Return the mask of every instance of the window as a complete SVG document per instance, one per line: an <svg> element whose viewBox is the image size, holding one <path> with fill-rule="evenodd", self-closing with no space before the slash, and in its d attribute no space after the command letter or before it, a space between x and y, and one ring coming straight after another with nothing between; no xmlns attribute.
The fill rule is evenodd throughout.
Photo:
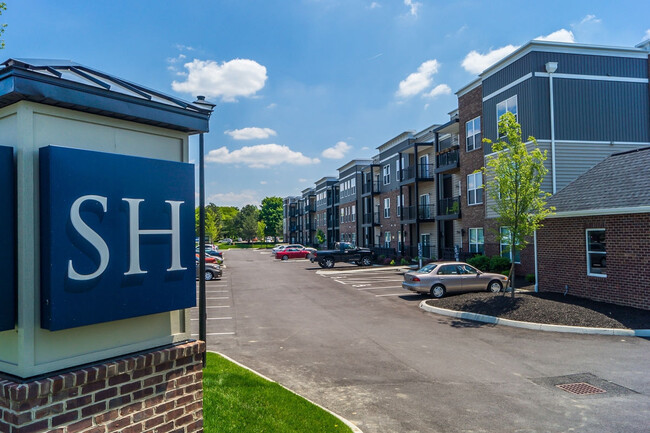
<svg viewBox="0 0 650 433"><path fill-rule="evenodd" d="M396 168L395 172L396 174L396 180L399 181L401 180L400 175L400 161L399 158L396 162L395 160Z"/></svg>
<svg viewBox="0 0 650 433"><path fill-rule="evenodd" d="M384 216L385 218L389 218L390 216L390 198L385 198L384 201Z"/></svg>
<svg viewBox="0 0 650 433"><path fill-rule="evenodd" d="M346 222L345 219L345 208L341 208L340 211L340 222L342 223Z"/></svg>
<svg viewBox="0 0 650 433"><path fill-rule="evenodd" d="M501 116L507 112L510 112L514 114L518 123L518 114L517 99L517 95L515 95L497 104L496 108L497 110L497 131L498 129L498 123ZM501 138L503 137L499 131L499 137Z"/></svg>
<svg viewBox="0 0 650 433"><path fill-rule="evenodd" d="M351 210L351 221L354 222L355 222L356 206L357 205L352 205Z"/></svg>
<svg viewBox="0 0 650 433"><path fill-rule="evenodd" d="M426 154L419 158L420 167L419 168L419 177L424 178L426 178L425 179L430 177L429 162L429 156L430 155Z"/></svg>
<svg viewBox="0 0 650 433"><path fill-rule="evenodd" d="M467 176L467 199L468 205L474 205L483 203L483 195L482 172L477 172L479 173L474 173Z"/></svg>
<svg viewBox="0 0 650 433"><path fill-rule="evenodd" d="M390 182L390 165L385 165L383 168L383 183L384 185L388 185Z"/></svg>
<svg viewBox="0 0 650 433"><path fill-rule="evenodd" d="M483 228L469 228L469 249L470 253L484 254L484 233Z"/></svg>
<svg viewBox="0 0 650 433"><path fill-rule="evenodd" d="M440 267L437 273L439 275L457 275L458 273L458 267L455 265L445 265Z"/></svg>
<svg viewBox="0 0 650 433"><path fill-rule="evenodd" d="M398 248L397 246L398 252L398 253L402 251L402 231L398 231L397 235L397 240Z"/></svg>
<svg viewBox="0 0 650 433"><path fill-rule="evenodd" d="M510 251L509 242L509 227L501 227L500 230L501 237L500 244L500 253L502 257L507 258L512 262L516 263L520 263L520 252L518 249L515 255L513 260L512 252Z"/></svg>
<svg viewBox="0 0 650 433"><path fill-rule="evenodd" d="M384 247L386 248L390 248L391 236L390 232L385 232Z"/></svg>
<svg viewBox="0 0 650 433"><path fill-rule="evenodd" d="M587 273L589 276L606 277L606 248L605 229L586 229Z"/></svg>
<svg viewBox="0 0 650 433"><path fill-rule="evenodd" d="M480 116L466 122L466 148L467 152L477 149L481 147L481 135Z"/></svg>
<svg viewBox="0 0 650 433"><path fill-rule="evenodd" d="M401 195L397 197L397 206L396 204L397 212L397 216L400 217L401 215L401 210L403 206L404 200L404 194L401 194Z"/></svg>

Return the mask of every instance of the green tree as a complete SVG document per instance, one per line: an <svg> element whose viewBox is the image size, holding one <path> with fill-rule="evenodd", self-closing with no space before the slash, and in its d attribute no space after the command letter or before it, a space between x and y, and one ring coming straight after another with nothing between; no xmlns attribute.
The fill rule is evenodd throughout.
<svg viewBox="0 0 650 433"><path fill-rule="evenodd" d="M283 200L279 197L267 197L262 200L262 203L260 213L260 220L264 222L265 226L265 236L273 236L276 242L278 236L282 233L283 225L282 227L283 219Z"/></svg>
<svg viewBox="0 0 650 433"><path fill-rule="evenodd" d="M316 240L317 240L319 245L324 243L326 239L325 233L320 229L319 228L316 234Z"/></svg>
<svg viewBox="0 0 650 433"><path fill-rule="evenodd" d="M205 207L205 233L207 238L212 242L216 241L221 231L222 223L221 213L218 207L212 203ZM199 221L200 207L195 207L195 231L196 237L199 237Z"/></svg>
<svg viewBox="0 0 650 433"><path fill-rule="evenodd" d="M259 215L259 211L255 205L245 205L235 218L235 228L241 237L249 242L257 235Z"/></svg>
<svg viewBox="0 0 650 433"><path fill-rule="evenodd" d="M2 15L2 11L6 11L6 2L0 2L0 15ZM0 37L3 34L7 26L7 24L0 24ZM4 39L0 39L0 49L2 49L5 47L5 43Z"/></svg>
<svg viewBox="0 0 650 433"><path fill-rule="evenodd" d="M235 207L218 207L220 212L222 225L221 230L221 234L223 237L234 238L239 237L235 226L235 220L239 212L239 209Z"/></svg>
<svg viewBox="0 0 650 433"><path fill-rule="evenodd" d="M265 223L262 221L258 221L257 226L257 237L259 241L262 241L264 239L265 235Z"/></svg>
<svg viewBox="0 0 650 433"><path fill-rule="evenodd" d="M534 137L527 138L531 148L530 152L521 138L521 127L512 113L507 112L500 117L498 126L501 139L494 143L487 138L482 141L491 145L495 156L488 159L483 171L486 179L490 179L487 183L488 193L495 203L493 208L499 216L497 219L500 226L506 226L508 230L498 233L499 241L507 245L512 257L526 246L530 237L541 225L541 221L555 210L546 206L546 200L551 194L541 191L541 184L547 172L544 162L547 158L547 151L541 152ZM515 260L511 262L509 277L512 298L514 298Z"/></svg>

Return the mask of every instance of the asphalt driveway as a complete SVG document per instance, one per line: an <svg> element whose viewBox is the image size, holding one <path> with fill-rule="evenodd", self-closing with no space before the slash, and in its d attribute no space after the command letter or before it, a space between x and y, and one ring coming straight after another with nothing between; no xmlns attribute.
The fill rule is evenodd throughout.
<svg viewBox="0 0 650 433"><path fill-rule="evenodd" d="M230 319L209 320L208 349L223 353L351 420L366 433L395 432L646 432L650 411L650 341L638 338L544 333L468 322L432 315L419 309L418 304L425 297L404 293L399 280L388 272L337 264L330 274L304 260L282 262L261 251L231 250L226 257L227 307L208 310L208 318L228 310ZM605 391L591 394L573 394L555 386L584 380Z"/></svg>

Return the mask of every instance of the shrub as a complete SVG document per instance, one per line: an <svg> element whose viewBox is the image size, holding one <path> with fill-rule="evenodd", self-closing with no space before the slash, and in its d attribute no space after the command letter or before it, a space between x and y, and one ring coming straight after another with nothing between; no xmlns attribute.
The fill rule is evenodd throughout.
<svg viewBox="0 0 650 433"><path fill-rule="evenodd" d="M492 256L489 261L489 272L502 273L509 270L511 263L509 259L501 256Z"/></svg>
<svg viewBox="0 0 650 433"><path fill-rule="evenodd" d="M394 266L396 263L394 259L392 260L391 260L389 264L392 266Z"/></svg>
<svg viewBox="0 0 650 433"><path fill-rule="evenodd" d="M410 263L410 261L406 258L402 258L400 262L400 265L405 266L405 265L409 265Z"/></svg>
<svg viewBox="0 0 650 433"><path fill-rule="evenodd" d="M487 272L490 267L490 258L489 258L485 255L476 255L468 260L467 263L482 271Z"/></svg>
<svg viewBox="0 0 650 433"><path fill-rule="evenodd" d="M534 283L535 281L535 274L529 273L530 274L526 274L525 278L528 283Z"/></svg>
<svg viewBox="0 0 650 433"><path fill-rule="evenodd" d="M383 260L387 257L384 255L379 255L377 258L378 262L383 262Z"/></svg>
<svg viewBox="0 0 650 433"><path fill-rule="evenodd" d="M390 265L392 260L389 258L384 258L382 262L380 262L384 265Z"/></svg>

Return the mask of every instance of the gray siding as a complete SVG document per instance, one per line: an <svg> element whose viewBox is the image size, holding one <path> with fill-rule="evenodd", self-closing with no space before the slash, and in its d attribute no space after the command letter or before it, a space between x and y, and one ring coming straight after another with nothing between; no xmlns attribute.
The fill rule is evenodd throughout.
<svg viewBox="0 0 650 433"><path fill-rule="evenodd" d="M608 144L586 143L556 143L556 148L557 190L559 191L595 165L600 162L613 153L623 152L646 146L629 144L624 145L620 144L612 145ZM550 163L551 157L549 149L547 164L550 173ZM550 186L547 191L552 192Z"/></svg>
<svg viewBox="0 0 650 433"><path fill-rule="evenodd" d="M484 95L488 95L531 72L546 72L545 67L546 62L558 62L558 73L639 78L648 78L648 59L623 57L601 56L565 53L539 52L535 51L528 54L482 81Z"/></svg>

